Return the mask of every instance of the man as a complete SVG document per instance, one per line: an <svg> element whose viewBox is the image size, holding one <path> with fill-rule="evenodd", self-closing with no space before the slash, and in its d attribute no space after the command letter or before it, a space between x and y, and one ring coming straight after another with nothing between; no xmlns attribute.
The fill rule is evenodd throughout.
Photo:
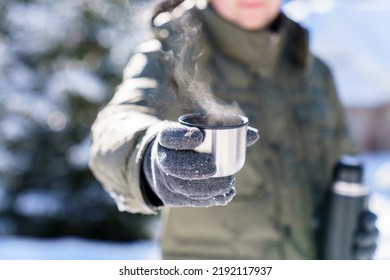
<svg viewBox="0 0 390 280"><path fill-rule="evenodd" d="M161 4L153 18L154 39L140 46L124 72L124 79L110 103L100 113L92 129L93 140L90 165L95 175L116 201L120 210L136 213L155 214L162 209L163 231L161 243L164 259L310 259L318 257L315 241L318 228L316 220L323 208L323 203L331 182L332 167L340 155L355 152L347 133L342 110L336 94L331 72L325 64L309 52L307 31L281 13L281 0L210 0L206 6L203 0L193 6L191 1L168 1ZM191 151L204 140L200 130L176 124L179 115L190 112L208 112L214 108L228 108L237 103L249 119L251 127L258 128L263 137L258 142L256 129L248 129L248 151L245 167L234 176L211 178L214 166L212 157ZM375 237L371 243L358 244L366 253L355 258L371 257L375 246ZM362 224L364 234L368 227Z"/></svg>

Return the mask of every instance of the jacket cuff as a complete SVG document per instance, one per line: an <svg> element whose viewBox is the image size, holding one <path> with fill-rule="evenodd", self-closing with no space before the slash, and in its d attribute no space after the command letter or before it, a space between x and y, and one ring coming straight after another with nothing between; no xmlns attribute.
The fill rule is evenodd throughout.
<svg viewBox="0 0 390 280"><path fill-rule="evenodd" d="M153 192L143 176L142 165L146 150L149 144L153 141L160 130L170 123L170 121L162 121L158 123L151 126L146 130L144 135L140 141L132 152L127 162L127 175L128 187L132 189L136 192L136 196L143 208L142 212L146 214L158 214L157 210L159 209L159 202L153 198L151 192ZM154 205L156 202L157 206Z"/></svg>
<svg viewBox="0 0 390 280"><path fill-rule="evenodd" d="M152 186L153 186L151 166L151 151L153 144L155 139L149 143L144 153L144 156L142 162L140 176L140 183L141 191L143 195L145 202L151 207L156 210L160 210L164 204L161 200L155 193Z"/></svg>

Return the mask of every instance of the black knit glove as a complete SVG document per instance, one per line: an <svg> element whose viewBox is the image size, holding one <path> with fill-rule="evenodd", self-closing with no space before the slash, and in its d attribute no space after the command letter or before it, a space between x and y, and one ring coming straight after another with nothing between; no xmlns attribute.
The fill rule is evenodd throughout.
<svg viewBox="0 0 390 280"><path fill-rule="evenodd" d="M169 126L160 131L153 143L148 148L145 153L143 164L144 173L149 184L155 193L160 199L164 205L174 207L208 207L220 205L225 205L231 201L236 192L234 186L235 179L234 176L215 178L210 178L217 170L211 155L196 152L191 150L201 144L203 140L203 133L197 128L177 124ZM247 147L258 140L259 135L256 129L248 127L247 140Z"/></svg>
<svg viewBox="0 0 390 280"><path fill-rule="evenodd" d="M375 223L377 219L377 216L369 210L365 210L359 218L359 228L355 236L354 243L353 251L353 255L354 259L367 260L372 259L377 247L377 241L379 234L378 230Z"/></svg>

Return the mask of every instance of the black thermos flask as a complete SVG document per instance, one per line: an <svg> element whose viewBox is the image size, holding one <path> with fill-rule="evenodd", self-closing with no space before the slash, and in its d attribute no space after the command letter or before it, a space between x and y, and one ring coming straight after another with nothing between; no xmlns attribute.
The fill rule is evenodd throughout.
<svg viewBox="0 0 390 280"><path fill-rule="evenodd" d="M322 233L320 255L320 259L340 260L353 259L352 253L354 236L358 228L358 224L359 216L368 205L368 188L363 183L363 165L361 159L357 156L350 156L346 155L341 157L335 165L333 172L333 183L330 195L329 195L326 208Z"/></svg>

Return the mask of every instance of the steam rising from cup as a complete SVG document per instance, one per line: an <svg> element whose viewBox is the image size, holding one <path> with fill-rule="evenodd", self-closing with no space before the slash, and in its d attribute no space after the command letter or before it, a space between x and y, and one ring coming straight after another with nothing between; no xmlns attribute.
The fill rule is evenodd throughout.
<svg viewBox="0 0 390 280"><path fill-rule="evenodd" d="M187 14L183 14L179 19L179 24L175 25L175 34L179 34L172 43L177 52L173 54L175 63L174 70L174 76L177 84L180 97L187 108L192 108L196 107L200 111L215 115L245 115L236 102L229 104L216 97L213 93L211 85L211 78L205 67L204 49L201 48L201 37L202 27L201 23L197 22Z"/></svg>

